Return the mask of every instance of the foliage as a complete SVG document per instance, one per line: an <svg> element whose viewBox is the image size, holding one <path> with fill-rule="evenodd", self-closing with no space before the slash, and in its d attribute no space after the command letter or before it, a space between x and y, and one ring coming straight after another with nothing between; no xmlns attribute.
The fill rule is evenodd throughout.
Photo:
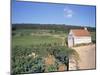
<svg viewBox="0 0 100 75"><path fill-rule="evenodd" d="M13 28L12 26L12 30L14 30L14 28L17 29L38 29L43 30L41 29L50 30L62 31L66 33L71 29L83 29L85 27L77 26L70 25L58 24L26 24L22 23L24 24L12 24ZM89 31L93 31L91 32L95 31L95 27L87 27Z"/></svg>
<svg viewBox="0 0 100 75"><path fill-rule="evenodd" d="M68 65L68 60L71 55L75 55L75 58L78 58L78 55L75 50L70 49L63 45L61 44L64 43L66 39L62 39L67 37L66 36L65 31L62 31L62 29L59 30L59 26L58 25L58 29L55 30L51 29L53 27L49 28L52 30L48 30L42 29L42 31L40 27L40 29L21 29L19 28L13 29L12 44L12 51L11 55L12 53L11 60L11 66L12 72L11 72L13 75L18 74L29 73L46 72L53 72L58 70L58 66L60 63L63 64ZM53 55L55 59L56 60L54 64L50 65L45 65L44 62L44 58L47 57L48 54ZM53 28L55 29L55 27Z"/></svg>
<svg viewBox="0 0 100 75"><path fill-rule="evenodd" d="M54 55L57 60L60 60L58 61L64 64L68 67L69 65L68 66L69 62L69 58L73 55L76 61L77 60L78 61L79 60L79 56L77 52L75 50L68 48L64 46L61 46L57 47L59 46L55 46L48 49L48 50L51 55ZM67 69L68 69L68 68L67 67Z"/></svg>
<svg viewBox="0 0 100 75"><path fill-rule="evenodd" d="M58 66L57 65L60 61L63 65L64 64L68 66L68 60L71 54L72 55L73 55L78 56L76 52L73 50L65 47L66 46L58 46L60 47L56 46L49 46L45 47L47 46L43 47L45 46L37 47L39 46L35 47L37 46L33 47L34 46L30 47L25 47L17 46L13 48L12 51L12 62L11 60L12 66L12 74L27 73L32 73L41 72L45 72L46 67L47 69L46 73L47 72L50 72L57 71ZM57 62L56 61L54 65L52 65L46 66L44 63L44 57L46 57L48 53L49 54L50 54L54 56ZM34 58L33 56L28 56L31 55L33 52L38 56ZM76 55L74 54L76 53Z"/></svg>
<svg viewBox="0 0 100 75"><path fill-rule="evenodd" d="M33 73L40 72L44 72L44 62L42 57L40 56L38 56L34 58L31 56L30 58L29 54L31 54L32 50L32 49L17 47L13 48L16 49L12 51L12 62L11 60L12 68L12 74L16 74L25 73Z"/></svg>
<svg viewBox="0 0 100 75"><path fill-rule="evenodd" d="M57 71L57 65L53 64L55 65L51 65L47 66L47 71L45 72L53 72Z"/></svg>

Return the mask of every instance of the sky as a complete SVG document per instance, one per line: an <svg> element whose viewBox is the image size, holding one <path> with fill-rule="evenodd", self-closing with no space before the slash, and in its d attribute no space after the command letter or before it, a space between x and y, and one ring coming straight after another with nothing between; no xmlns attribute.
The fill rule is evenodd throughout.
<svg viewBox="0 0 100 75"><path fill-rule="evenodd" d="M95 24L96 18L96 8L95 6L81 5L65 4L50 3L30 2L24 2L23 0L23 2L12 0L12 23L32 23L47 24L61 24L70 25L85 26L95 27L96 23Z"/></svg>

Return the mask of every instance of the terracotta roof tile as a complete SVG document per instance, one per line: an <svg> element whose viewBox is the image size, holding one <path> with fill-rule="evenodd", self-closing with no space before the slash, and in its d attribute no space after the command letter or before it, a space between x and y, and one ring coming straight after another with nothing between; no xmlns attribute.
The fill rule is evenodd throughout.
<svg viewBox="0 0 100 75"><path fill-rule="evenodd" d="M71 30L75 36L90 36L90 32L88 30L80 29L73 29Z"/></svg>

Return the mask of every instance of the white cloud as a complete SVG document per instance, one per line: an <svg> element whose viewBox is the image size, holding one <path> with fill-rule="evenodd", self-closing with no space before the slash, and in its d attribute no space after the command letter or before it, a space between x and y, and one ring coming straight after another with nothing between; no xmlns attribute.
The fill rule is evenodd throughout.
<svg viewBox="0 0 100 75"><path fill-rule="evenodd" d="M64 17L68 18L72 18L73 16L73 11L67 7L65 8L64 9Z"/></svg>

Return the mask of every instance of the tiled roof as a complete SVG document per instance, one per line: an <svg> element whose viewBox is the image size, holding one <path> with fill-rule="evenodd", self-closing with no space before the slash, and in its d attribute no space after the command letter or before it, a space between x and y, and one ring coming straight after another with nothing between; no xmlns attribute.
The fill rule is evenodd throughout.
<svg viewBox="0 0 100 75"><path fill-rule="evenodd" d="M71 30L74 35L77 36L90 36L90 32L88 30L80 29L73 29Z"/></svg>

